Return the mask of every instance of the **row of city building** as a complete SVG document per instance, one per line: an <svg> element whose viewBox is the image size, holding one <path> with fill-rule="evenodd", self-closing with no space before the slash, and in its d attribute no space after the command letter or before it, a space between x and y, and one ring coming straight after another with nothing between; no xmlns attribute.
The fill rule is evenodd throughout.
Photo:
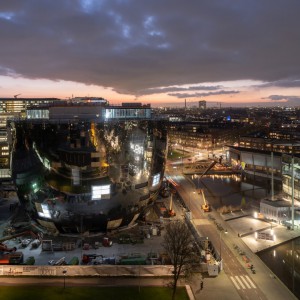
<svg viewBox="0 0 300 300"><path fill-rule="evenodd" d="M273 179L280 183L287 197L300 201L300 143L298 143L298 131L299 109L231 109L206 109L202 104L198 111L185 108L177 109L152 109L150 105L143 105L139 103L124 103L119 106L110 105L104 98L76 98L66 101L50 98L0 98L0 176L2 180L13 180L17 183L22 202L44 227L63 232L81 232L80 224L84 223L91 230L112 229L133 223L156 196L162 184L167 151L177 144L183 147L209 151L222 147L227 149L226 159L230 164L238 166L244 172Z"/></svg>
<svg viewBox="0 0 300 300"><path fill-rule="evenodd" d="M282 191L282 195L287 201L282 201L282 197L274 199L274 191L272 191L271 201L266 199L260 202L260 210L265 217L281 222L290 220L292 216L292 200L294 200L295 210L299 212L300 189L300 108L239 108L205 109L199 104L199 109L178 108L160 109L159 113L167 117L169 121L168 129L170 149L174 147L185 149L193 149L200 152L211 153L220 148L226 149L226 156L227 162L248 174L265 178L274 183Z"/></svg>

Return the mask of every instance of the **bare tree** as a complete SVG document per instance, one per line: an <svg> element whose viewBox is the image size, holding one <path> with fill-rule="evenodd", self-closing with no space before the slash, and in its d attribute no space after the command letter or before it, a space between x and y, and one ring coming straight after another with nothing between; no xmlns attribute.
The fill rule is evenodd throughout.
<svg viewBox="0 0 300 300"><path fill-rule="evenodd" d="M177 284L180 276L190 272L192 264L195 260L194 239L190 231L186 225L183 221L176 220L171 222L165 227L165 231L164 240L162 245L170 257L174 268L173 270L172 285L173 292L172 293L172 299L175 299Z"/></svg>

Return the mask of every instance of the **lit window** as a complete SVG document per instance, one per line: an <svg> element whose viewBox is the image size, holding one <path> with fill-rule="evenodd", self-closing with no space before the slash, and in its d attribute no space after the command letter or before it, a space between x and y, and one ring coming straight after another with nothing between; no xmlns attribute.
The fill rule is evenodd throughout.
<svg viewBox="0 0 300 300"><path fill-rule="evenodd" d="M41 204L41 207L43 212L39 212L39 214L38 212L39 216L51 219L51 216L50 211L47 204Z"/></svg>
<svg viewBox="0 0 300 300"><path fill-rule="evenodd" d="M158 184L159 184L160 178L160 173L159 173L155 175L154 174L153 179L152 186L154 186Z"/></svg>
<svg viewBox="0 0 300 300"><path fill-rule="evenodd" d="M104 185L102 186L92 186L92 200L95 200L106 199L110 198L110 185Z"/></svg>

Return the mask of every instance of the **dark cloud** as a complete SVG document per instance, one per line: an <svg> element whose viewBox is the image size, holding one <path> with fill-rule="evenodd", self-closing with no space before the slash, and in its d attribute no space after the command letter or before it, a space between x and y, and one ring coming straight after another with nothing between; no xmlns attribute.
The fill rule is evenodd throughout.
<svg viewBox="0 0 300 300"><path fill-rule="evenodd" d="M292 88L296 88L300 87L300 79L291 78L287 78L285 79L279 80L271 82L264 83L257 86L255 86L260 88L263 87L275 87Z"/></svg>
<svg viewBox="0 0 300 300"><path fill-rule="evenodd" d="M254 0L250 1L237 1L233 0L191 1L187 3L177 0L118 0L62 0L58 1L46 0L11 0L0 2L0 62L1 70L10 70L27 78L41 78L73 81L113 88L117 92L137 95L159 87L243 79L261 80L267 82L279 81L286 78L300 78L300 20L299 16L300 1L273 0L269 1Z"/></svg>
<svg viewBox="0 0 300 300"><path fill-rule="evenodd" d="M236 94L240 92L238 91L233 91L235 90L229 91L228 91L223 90L214 92L198 93L191 93L193 94L187 93L170 93L167 95L173 96L179 98L184 98L201 97L206 97L214 95L219 95L232 94Z"/></svg>
<svg viewBox="0 0 300 300"><path fill-rule="evenodd" d="M269 96L261 99L268 99L274 101L278 101L287 100L287 96L279 95L271 95Z"/></svg>
<svg viewBox="0 0 300 300"><path fill-rule="evenodd" d="M185 88L183 87L173 87L157 88L153 88L139 91L139 94L144 95L148 95L162 93L182 92L187 91L209 90L217 90L223 87L219 85L215 85L217 86L190 86Z"/></svg>

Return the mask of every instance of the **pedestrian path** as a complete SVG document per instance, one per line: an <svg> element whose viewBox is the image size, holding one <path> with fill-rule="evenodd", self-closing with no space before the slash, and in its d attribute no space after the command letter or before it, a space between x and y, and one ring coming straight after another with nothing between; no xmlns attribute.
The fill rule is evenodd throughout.
<svg viewBox="0 0 300 300"><path fill-rule="evenodd" d="M230 276L230 278L232 282L236 288L237 290L244 289L256 289L256 287L252 280L251 280L249 276L243 276L239 275L241 276Z"/></svg>

